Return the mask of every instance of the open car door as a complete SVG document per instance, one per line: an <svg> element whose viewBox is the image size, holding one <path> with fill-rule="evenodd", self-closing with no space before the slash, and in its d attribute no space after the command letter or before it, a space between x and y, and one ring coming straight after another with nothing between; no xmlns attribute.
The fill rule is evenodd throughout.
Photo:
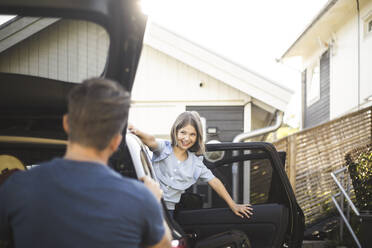
<svg viewBox="0 0 372 248"><path fill-rule="evenodd" d="M183 209L178 212L176 219L185 232L194 238L193 242L197 244L201 240L209 236L231 230L239 230L244 232L250 240L252 247L301 247L304 228L304 214L298 205L278 153L272 144L261 142L253 142L249 143L224 143L207 145L208 156L213 159L204 159L205 163L222 182L231 194L232 183L228 176L231 172L233 164L238 164L239 184L238 203L250 203L253 207L253 214L249 219L236 216L219 197L208 196L204 193L205 198L212 199L212 203L206 208L189 210ZM203 192L211 192L210 189Z"/></svg>

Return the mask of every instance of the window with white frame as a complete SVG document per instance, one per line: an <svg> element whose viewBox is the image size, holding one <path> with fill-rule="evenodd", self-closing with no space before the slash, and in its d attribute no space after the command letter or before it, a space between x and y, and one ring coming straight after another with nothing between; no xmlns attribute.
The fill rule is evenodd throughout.
<svg viewBox="0 0 372 248"><path fill-rule="evenodd" d="M319 59L317 62L307 68L306 77L306 106L310 106L316 102L320 99L320 66Z"/></svg>

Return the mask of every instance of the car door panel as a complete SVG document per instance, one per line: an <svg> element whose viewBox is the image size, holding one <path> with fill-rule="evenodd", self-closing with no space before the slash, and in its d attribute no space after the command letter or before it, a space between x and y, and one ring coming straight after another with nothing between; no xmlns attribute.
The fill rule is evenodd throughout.
<svg viewBox="0 0 372 248"><path fill-rule="evenodd" d="M284 239L284 236L288 226L288 208L282 205L276 204L265 204L263 205L257 205L253 206L254 214L249 218L241 218L237 216L228 208L203 209L193 210L183 210L178 213L176 217L176 220L186 233L195 234L199 240L215 234L230 230L236 229L246 233L251 242L252 247L279 247Z"/></svg>

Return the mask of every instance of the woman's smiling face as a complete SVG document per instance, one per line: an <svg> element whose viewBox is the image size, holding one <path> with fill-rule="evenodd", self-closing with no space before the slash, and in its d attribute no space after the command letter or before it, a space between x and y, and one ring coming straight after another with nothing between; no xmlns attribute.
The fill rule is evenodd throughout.
<svg viewBox="0 0 372 248"><path fill-rule="evenodd" d="M183 150L187 150L192 147L195 143L197 138L197 134L196 129L191 125L189 124L179 129L177 133L177 146Z"/></svg>

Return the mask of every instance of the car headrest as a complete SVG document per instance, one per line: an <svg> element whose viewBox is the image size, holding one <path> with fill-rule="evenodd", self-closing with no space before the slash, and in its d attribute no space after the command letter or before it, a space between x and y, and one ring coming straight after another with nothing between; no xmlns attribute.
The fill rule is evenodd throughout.
<svg viewBox="0 0 372 248"><path fill-rule="evenodd" d="M0 155L0 174L4 173L7 171L16 169L21 170L26 170L25 166L23 164L20 160L15 157L11 155Z"/></svg>

